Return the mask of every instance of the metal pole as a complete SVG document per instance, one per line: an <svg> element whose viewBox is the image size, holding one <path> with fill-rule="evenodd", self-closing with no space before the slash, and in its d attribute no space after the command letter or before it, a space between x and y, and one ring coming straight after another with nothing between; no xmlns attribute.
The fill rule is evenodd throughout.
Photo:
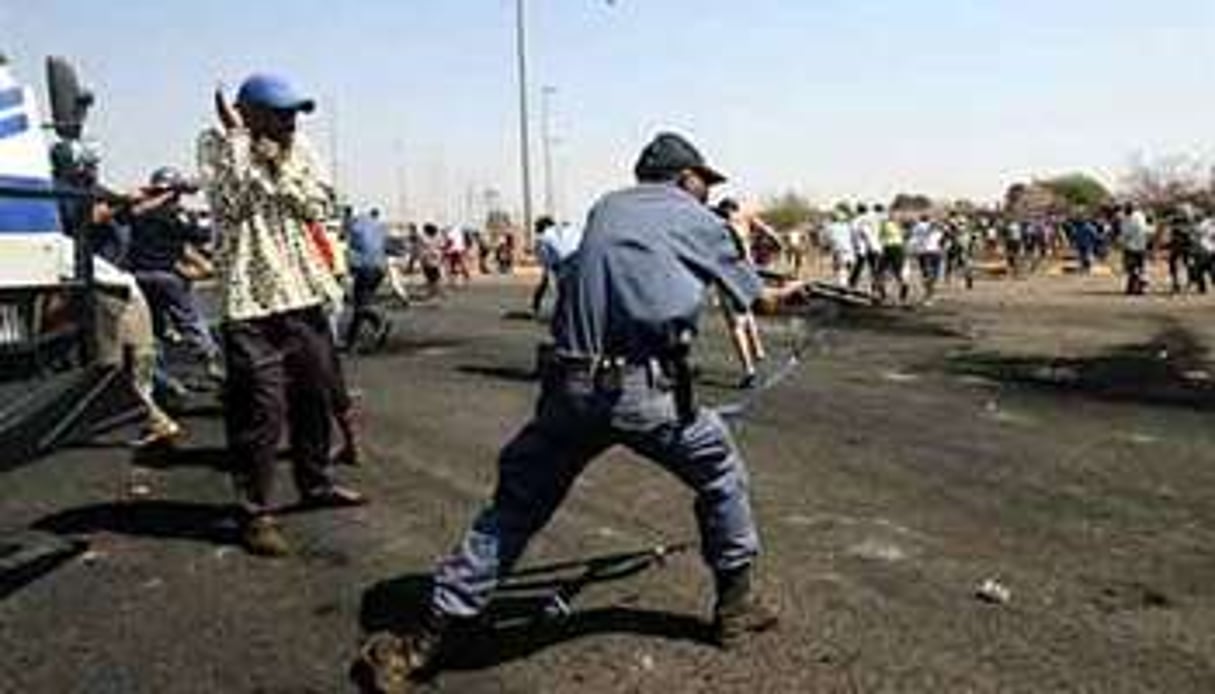
<svg viewBox="0 0 1215 694"><path fill-rule="evenodd" d="M331 95L329 100L330 114L329 143L331 162L331 171L330 175L331 183L340 203L343 197L340 191L340 178L338 149L339 145L338 120L338 111L337 100Z"/></svg>
<svg viewBox="0 0 1215 694"><path fill-rule="evenodd" d="M531 189L530 152L527 92L528 94L527 76L525 0L516 0L516 47L518 67L520 150L520 157L522 184L524 237L528 248L534 246Z"/></svg>
<svg viewBox="0 0 1215 694"><path fill-rule="evenodd" d="M542 138L544 165L544 178L545 212L549 217L556 218L556 213L554 198L554 178L552 152L553 139L551 131L551 100L558 90L552 86L543 86L542 91Z"/></svg>

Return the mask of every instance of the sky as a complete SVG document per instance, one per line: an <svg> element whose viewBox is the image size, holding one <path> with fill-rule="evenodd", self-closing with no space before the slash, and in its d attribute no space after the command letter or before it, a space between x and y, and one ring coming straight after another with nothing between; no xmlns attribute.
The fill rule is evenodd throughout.
<svg viewBox="0 0 1215 694"><path fill-rule="evenodd" d="M728 192L753 200L792 190L826 206L838 199L886 201L901 191L990 202L1016 181L1077 170L1093 172L1114 187L1134 159L1185 156L1215 161L1215 3L1210 0L868 0L615 0L527 0L534 205L547 208L542 132L550 132L553 205L561 216L576 219L599 194L628 183L638 151L660 129L685 133L730 180ZM450 222L481 214L491 198L516 211L520 201L517 74L515 67L515 0L211 0L187 3L164 0L0 0L0 45L24 80L42 84L44 56L57 53L72 58L98 96L88 130L102 144L105 176L118 185L134 185L162 163L192 168L194 140L214 119L209 95L220 82L232 92L251 71L285 74L320 104L304 128L335 169L339 186L357 204L382 206L390 215Z"/></svg>

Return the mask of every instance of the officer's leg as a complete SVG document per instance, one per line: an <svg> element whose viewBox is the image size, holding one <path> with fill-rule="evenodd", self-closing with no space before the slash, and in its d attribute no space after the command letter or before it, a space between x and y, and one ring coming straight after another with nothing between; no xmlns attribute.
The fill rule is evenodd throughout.
<svg viewBox="0 0 1215 694"><path fill-rule="evenodd" d="M710 411L700 410L694 423L682 427L668 421L655 429L625 435L625 443L638 452L657 461L694 489L697 495L696 512L701 532L702 553L713 570L716 596L713 619L713 634L720 646L731 649L746 634L764 631L776 625L779 617L753 587L752 565L759 550L758 536L750 507L746 469L731 436L720 416Z"/></svg>
<svg viewBox="0 0 1215 694"><path fill-rule="evenodd" d="M498 482L491 505L481 511L462 541L450 556L441 562L435 574L431 610L445 616L471 617L480 613L487 604L501 574L509 570L522 553L532 535L545 525L587 462L606 447L606 438L595 432L579 431L553 419L550 415L541 414L510 441L500 453Z"/></svg>
<svg viewBox="0 0 1215 694"><path fill-rule="evenodd" d="M669 421L654 429L627 435L623 441L634 451L655 461L670 471L696 493L695 511L700 529L702 556L715 572L729 571L749 565L759 552L759 540L750 504L748 474L736 445L726 425L715 412L701 409L695 421L685 427Z"/></svg>

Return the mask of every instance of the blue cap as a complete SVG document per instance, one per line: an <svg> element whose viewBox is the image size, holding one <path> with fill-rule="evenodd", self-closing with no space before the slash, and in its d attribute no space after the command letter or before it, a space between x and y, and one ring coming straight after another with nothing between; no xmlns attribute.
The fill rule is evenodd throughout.
<svg viewBox="0 0 1215 694"><path fill-rule="evenodd" d="M309 113L315 109L315 101L302 95L282 76L260 73L249 76L242 84L237 95L237 103L279 110L299 111Z"/></svg>

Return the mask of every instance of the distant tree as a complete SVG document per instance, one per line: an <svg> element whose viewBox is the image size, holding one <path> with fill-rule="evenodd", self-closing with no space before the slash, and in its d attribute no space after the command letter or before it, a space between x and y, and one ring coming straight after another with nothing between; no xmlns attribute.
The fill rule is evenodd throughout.
<svg viewBox="0 0 1215 694"><path fill-rule="evenodd" d="M1038 181L1034 184L1048 191L1054 196L1055 202L1070 211L1091 211L1109 203L1112 197L1107 188L1094 177L1083 173L1070 173Z"/></svg>
<svg viewBox="0 0 1215 694"><path fill-rule="evenodd" d="M765 204L760 212L760 218L776 230L783 231L795 228L813 222L820 214L806 198L790 190L782 195L770 200Z"/></svg>
<svg viewBox="0 0 1215 694"><path fill-rule="evenodd" d="M1016 218L1029 218L1065 212L1067 207L1066 202L1050 188L1039 181L1031 183L1016 183L1010 186L1006 192L1004 200L1004 211Z"/></svg>
<svg viewBox="0 0 1215 694"><path fill-rule="evenodd" d="M1149 161L1136 156L1123 182L1124 194L1132 200L1149 208L1160 210L1174 206L1182 202L1197 202L1210 195L1212 189L1210 181L1206 180L1208 173L1198 159L1183 155L1162 157Z"/></svg>
<svg viewBox="0 0 1215 694"><path fill-rule="evenodd" d="M933 200L928 196L921 194L917 194L899 193L894 199L890 206L892 212L913 213L917 213L930 211L933 207Z"/></svg>

